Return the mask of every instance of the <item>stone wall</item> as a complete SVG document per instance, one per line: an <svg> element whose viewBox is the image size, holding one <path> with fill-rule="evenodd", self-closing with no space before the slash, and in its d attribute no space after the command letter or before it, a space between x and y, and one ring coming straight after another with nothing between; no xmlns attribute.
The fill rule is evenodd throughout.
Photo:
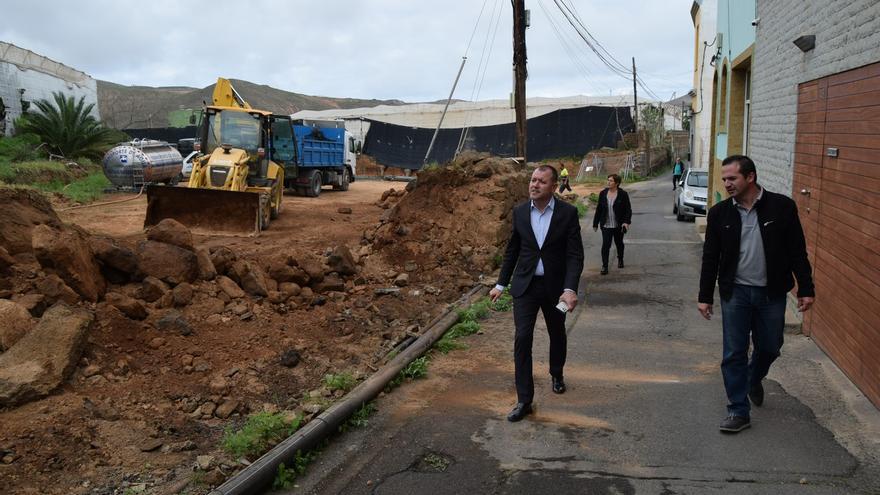
<svg viewBox="0 0 880 495"><path fill-rule="evenodd" d="M770 190L790 195L792 187L798 84L880 61L880 4L874 0L758 0L759 18L752 75L751 118L749 153L756 162L760 182ZM815 48L807 53L801 52L792 41L803 34L814 34L816 38Z"/></svg>

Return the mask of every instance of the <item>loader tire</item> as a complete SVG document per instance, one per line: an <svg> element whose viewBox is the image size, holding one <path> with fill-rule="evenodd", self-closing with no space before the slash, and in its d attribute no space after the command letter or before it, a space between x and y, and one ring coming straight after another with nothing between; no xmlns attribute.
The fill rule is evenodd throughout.
<svg viewBox="0 0 880 495"><path fill-rule="evenodd" d="M272 193L276 198L275 205L270 205L270 219L277 219L280 213L282 208L282 204L284 188L281 184L276 183Z"/></svg>

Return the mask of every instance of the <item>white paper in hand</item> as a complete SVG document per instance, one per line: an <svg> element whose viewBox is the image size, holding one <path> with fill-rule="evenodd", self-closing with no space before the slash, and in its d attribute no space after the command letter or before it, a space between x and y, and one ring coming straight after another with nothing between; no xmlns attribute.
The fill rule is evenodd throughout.
<svg viewBox="0 0 880 495"><path fill-rule="evenodd" d="M555 308L564 313L566 313L569 311L568 306L564 301L560 301L556 306L557 307Z"/></svg>

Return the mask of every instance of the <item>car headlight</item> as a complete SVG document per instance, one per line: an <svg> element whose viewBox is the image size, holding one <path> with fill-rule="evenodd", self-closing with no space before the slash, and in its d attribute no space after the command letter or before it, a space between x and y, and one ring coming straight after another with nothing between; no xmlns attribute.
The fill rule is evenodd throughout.
<svg viewBox="0 0 880 495"><path fill-rule="evenodd" d="M684 195L687 200L693 200L694 196L694 193L690 190L689 189L684 192Z"/></svg>

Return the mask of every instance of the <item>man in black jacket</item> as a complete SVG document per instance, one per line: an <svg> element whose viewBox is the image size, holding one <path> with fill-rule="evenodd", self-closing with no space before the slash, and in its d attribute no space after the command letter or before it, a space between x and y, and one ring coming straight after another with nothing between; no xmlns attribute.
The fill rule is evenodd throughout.
<svg viewBox="0 0 880 495"><path fill-rule="evenodd" d="M514 207L512 216L513 228L506 250L496 287L490 291L491 301L496 301L509 282L513 303L515 331L514 351L517 404L507 417L509 421L519 421L532 412L534 389L532 365L532 348L534 328L539 308L543 314L550 341L550 369L553 393L565 393L563 372L566 356L565 312L556 306L563 302L568 311L573 310L578 302L577 291L584 258L580 227L576 208L564 201L555 199L553 193L558 183L557 170L547 165L538 168L532 173L529 189L530 200Z"/></svg>
<svg viewBox="0 0 880 495"><path fill-rule="evenodd" d="M719 426L722 431L735 433L750 426L750 402L756 406L763 405L764 391L761 382L778 356L782 345L787 293L792 289L797 278L798 311L807 311L813 303L814 289L804 236L795 202L788 197L765 190L757 184L754 161L743 155L732 155L722 162L722 181L730 198L715 205L708 212L697 308L705 319L710 319L713 312L713 296L717 279L722 309L723 343L723 358L721 368L728 400L728 415ZM750 333L754 349L749 360L748 354Z"/></svg>

